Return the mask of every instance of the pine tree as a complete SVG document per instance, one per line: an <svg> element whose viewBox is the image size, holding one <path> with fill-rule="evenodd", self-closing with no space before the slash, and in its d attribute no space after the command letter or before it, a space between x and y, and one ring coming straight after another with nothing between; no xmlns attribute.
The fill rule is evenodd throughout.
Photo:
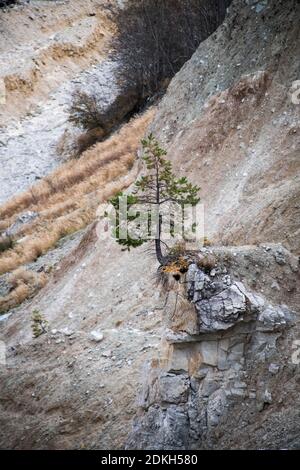
<svg viewBox="0 0 300 470"><path fill-rule="evenodd" d="M160 264L164 264L164 256L162 250L161 230L162 226L162 218L161 209L164 204L169 203L174 203L181 206L188 205L195 206L199 201L198 193L200 188L191 184L186 177L182 177L178 178L173 174L171 162L166 159L166 151L160 147L159 143L151 133L146 139L142 140L143 152L142 158L146 173L137 180L132 194L126 196L127 200L127 222L133 221L142 214L130 215L129 210L136 204L142 204L148 206L148 213L150 214L152 206L155 206L158 211L157 233L155 239L155 248L157 260ZM133 238L129 235L125 238L120 237L122 218L120 203L120 197L125 195L121 192L110 200L116 211L117 218L114 235L118 243L128 249L140 246L148 240L142 237L137 238Z"/></svg>

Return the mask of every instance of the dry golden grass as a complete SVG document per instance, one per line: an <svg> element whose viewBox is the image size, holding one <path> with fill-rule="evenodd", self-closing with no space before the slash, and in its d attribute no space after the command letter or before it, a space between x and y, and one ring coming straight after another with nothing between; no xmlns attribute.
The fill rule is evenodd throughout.
<svg viewBox="0 0 300 470"><path fill-rule="evenodd" d="M45 273L39 274L27 270L23 268L19 268L10 275L8 279L9 282L12 286L12 290L8 295L4 297L0 297L0 313L3 313L8 310L19 304L39 290L42 287L46 284L46 277Z"/></svg>
<svg viewBox="0 0 300 470"><path fill-rule="evenodd" d="M72 191L72 188L84 181L86 183L100 169L103 177L103 170L109 171L108 165L115 163L112 178L117 176L118 166L126 156L134 157L140 141L154 113L153 108L143 115L131 120L130 122L122 127L119 132L108 139L104 142L97 144L85 152L79 160L72 160L65 163L47 177L24 193L15 197L1 207L0 208L0 217L2 220L13 217L25 210L43 210L47 207L51 206L55 200L63 201L65 193ZM99 183L103 183L104 177ZM75 195L79 195L77 191Z"/></svg>
<svg viewBox="0 0 300 470"><path fill-rule="evenodd" d="M52 248L63 237L79 230L91 223L95 218L98 205L134 181L135 174L130 179L126 178L134 164L139 144L154 114L154 110L150 109L144 114L133 119L116 133L104 142L98 143L83 153L80 159L66 162L48 176L25 192L12 199L0 207L0 231L7 229L16 219L18 215L29 210L39 212L39 217L19 231L17 235L17 241L11 248L0 253L0 275L8 272L15 271L10 275L15 277L16 281L13 290L8 296L0 298L0 313L20 303L37 289L32 286L37 284L32 277L25 279L25 273L21 276L19 268L27 263L32 262Z"/></svg>

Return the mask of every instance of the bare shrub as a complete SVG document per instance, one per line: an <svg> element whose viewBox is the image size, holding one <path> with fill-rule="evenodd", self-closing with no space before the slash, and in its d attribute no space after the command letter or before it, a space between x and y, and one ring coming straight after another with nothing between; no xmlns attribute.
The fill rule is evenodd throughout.
<svg viewBox="0 0 300 470"><path fill-rule="evenodd" d="M75 90L72 95L72 100L71 105L69 109L69 121L78 127L82 127L84 130L88 130L100 127L105 128L103 112L101 110L101 104L99 100L95 94L88 94L87 92L79 90Z"/></svg>
<svg viewBox="0 0 300 470"><path fill-rule="evenodd" d="M103 105L102 100L101 89L95 89L89 92L79 90L75 90L72 95L72 100L69 109L69 121L76 126L86 131L97 129L102 129L103 135L107 135L114 127L122 122L127 116L131 117L137 105L137 96L136 91L132 88L128 87L108 105Z"/></svg>
<svg viewBox="0 0 300 470"><path fill-rule="evenodd" d="M114 46L122 62L122 67L119 78L121 83L128 84L132 81L137 90L141 101L157 92L183 65L191 56L201 42L214 32L223 20L231 0L132 0L127 8L120 11L116 20L119 32L114 42Z"/></svg>

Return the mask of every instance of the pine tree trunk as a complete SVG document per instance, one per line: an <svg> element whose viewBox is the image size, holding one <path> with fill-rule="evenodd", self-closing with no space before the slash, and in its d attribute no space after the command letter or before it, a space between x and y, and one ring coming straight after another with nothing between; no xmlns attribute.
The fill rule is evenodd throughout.
<svg viewBox="0 0 300 470"><path fill-rule="evenodd" d="M164 257L162 253L161 244L161 232L162 220L162 216L160 213L160 190L159 173L159 169L157 159L156 161L156 200L158 212L158 222L157 233L155 241L155 245L156 255L158 262L162 265L164 261Z"/></svg>
<svg viewBox="0 0 300 470"><path fill-rule="evenodd" d="M155 245L156 255L158 262L162 265L164 261L164 257L162 253L161 244L161 231L162 217L163 216L159 215L158 230L157 237L155 240Z"/></svg>
<svg viewBox="0 0 300 470"><path fill-rule="evenodd" d="M156 239L155 242L156 255L158 262L162 265L164 261L164 257L162 253L160 240L158 239Z"/></svg>

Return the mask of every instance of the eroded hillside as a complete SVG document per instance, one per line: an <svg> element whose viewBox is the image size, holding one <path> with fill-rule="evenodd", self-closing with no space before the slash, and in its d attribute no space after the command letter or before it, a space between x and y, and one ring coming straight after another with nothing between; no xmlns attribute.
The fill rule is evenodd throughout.
<svg viewBox="0 0 300 470"><path fill-rule="evenodd" d="M242 10L240 2L231 6L231 14L217 32L202 44L189 62L172 82L160 108L152 128L159 138L166 143L172 161L202 187L202 198L205 205L206 235L217 243L226 244L245 244L272 241L282 242L295 253L299 255L299 115L300 107L291 100L292 86L299 77L299 6L294 2L251 2Z"/></svg>
<svg viewBox="0 0 300 470"><path fill-rule="evenodd" d="M33 232L46 244L43 224L56 230L78 221L77 214L90 203L92 210L118 186L129 187L140 167L133 161L140 137L151 130L162 141L175 168L201 186L201 197L205 210L205 232L210 244L187 256L188 270L175 281L170 268L167 281L168 292L156 284L157 265L152 255L140 248L128 253L121 250L113 240L102 241L97 235L97 224L93 224L72 242L63 260L60 255L48 283L35 297L0 318L1 338L6 346L6 363L1 368L0 402L1 416L0 446L12 448L178 449L229 448L299 448L299 302L299 106L291 100L290 90L299 73L299 6L297 1L252 1L233 0L223 25L205 41L172 81L156 112L151 110L123 127L118 134L88 150L73 166L67 163L32 189L1 207L7 229L19 213L29 210L42 214L24 230L23 251L4 252L0 258L17 268L25 255L30 258ZM34 310L41 312L50 324L48 332L32 340L31 317ZM87 171L90 177L80 182L82 172ZM39 198L50 204L41 210ZM64 218L59 226L60 211ZM70 177L71 184L63 184Z"/></svg>
<svg viewBox="0 0 300 470"><path fill-rule="evenodd" d="M114 26L108 18L105 8L107 1L69 2L33 1L28 4L24 2L1 12L0 23L0 86L2 99L0 106L0 156L2 163L2 170L0 176L0 203L4 202L27 188L59 165L60 161L56 146L57 142L68 127L68 108L72 91L76 87L95 86L99 81L103 88L103 101L109 102L114 99L117 92L113 84L115 64L107 59L109 51L109 40L113 34Z"/></svg>

